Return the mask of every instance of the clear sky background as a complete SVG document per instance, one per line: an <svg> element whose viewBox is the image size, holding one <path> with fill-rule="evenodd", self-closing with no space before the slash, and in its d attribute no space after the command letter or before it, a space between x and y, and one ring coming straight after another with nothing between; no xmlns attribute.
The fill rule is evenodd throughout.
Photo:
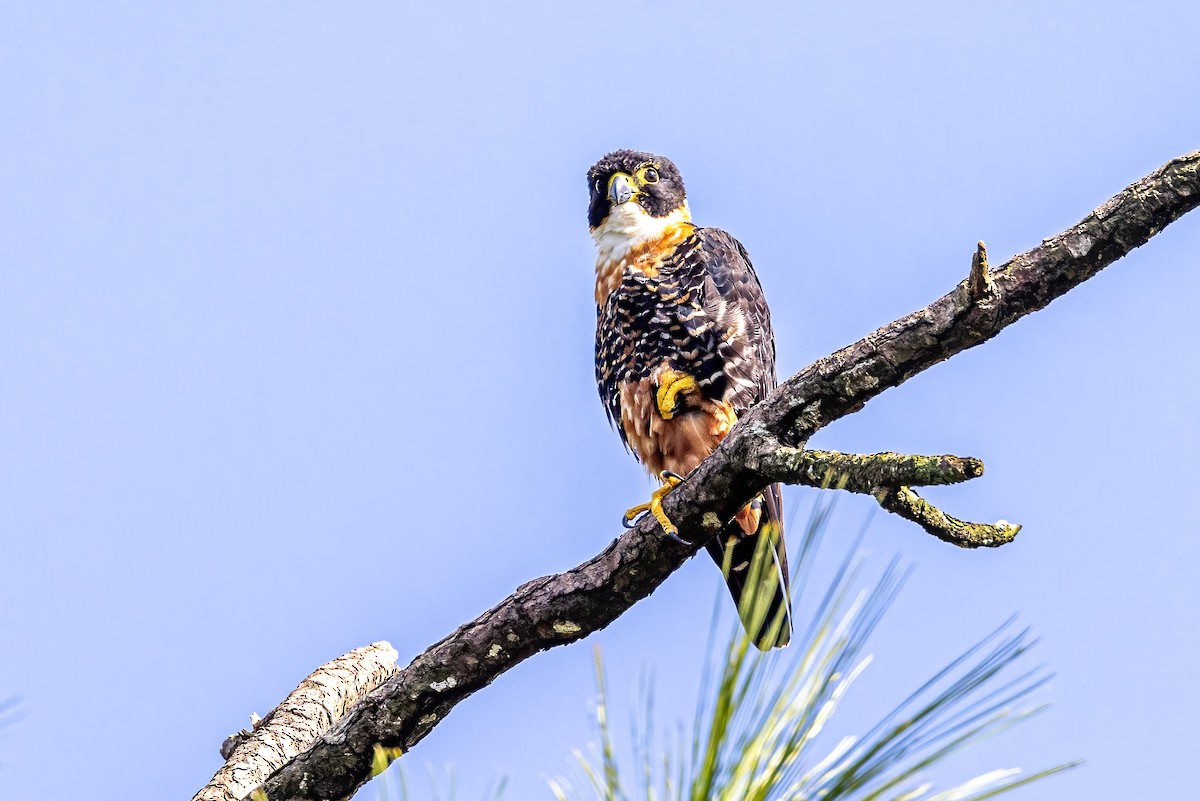
<svg viewBox="0 0 1200 801"><path fill-rule="evenodd" d="M593 385L593 246L586 232L584 170L607 150L629 146L669 154L684 172L696 221L729 229L749 248L773 308L783 375L940 296L966 275L975 241L986 239L995 264L1074 223L1122 187L1200 143L1200 7L1191 2L641 3L5 3L0 22L0 696L20 696L22 719L0 731L0 798L186 799L219 767L218 744L254 711L265 713L315 666L356 646L387 638L406 660L530 578L575 566L617 535L619 514L651 487L607 425ZM931 496L960 517L1024 523L1018 542L998 551L958 551L880 512L863 546L876 565L898 552L917 572L871 648L879 658L856 687L851 722L882 713L934 670L1014 612L1043 638L1038 654L1056 673L1049 713L934 778L1087 757L1087 767L1023 792L1022 799L1184 797L1194 792L1199 520L1195 496L1199 215L1192 215L1043 312L881 397L812 441L846 451L952 452L984 458L987 476ZM542 776L564 773L590 734L591 644L605 648L618 712L631 703L643 668L658 675L660 722L689 721L718 577L707 560L694 560L649 599L590 641L533 658L463 704L408 759L456 766L462 799L508 774L511 799L549 798ZM845 498L831 540L849 539L871 502ZM790 502L807 509L812 491L792 490Z"/></svg>

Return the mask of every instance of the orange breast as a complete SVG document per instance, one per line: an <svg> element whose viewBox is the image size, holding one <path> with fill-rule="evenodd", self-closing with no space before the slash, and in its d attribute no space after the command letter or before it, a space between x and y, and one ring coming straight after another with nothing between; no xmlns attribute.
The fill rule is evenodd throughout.
<svg viewBox="0 0 1200 801"><path fill-rule="evenodd" d="M668 367L665 362L647 380L621 383L621 426L632 449L652 475L668 470L685 476L697 467L701 461L713 452L737 420L736 414L729 403L704 399L695 407L664 420L656 406L657 376Z"/></svg>
<svg viewBox="0 0 1200 801"><path fill-rule="evenodd" d="M609 295L619 287L627 270L632 270L649 277L656 277L660 271L662 262L670 256L678 245L687 238L695 227L689 222L681 222L664 228L662 237L633 245L619 258L598 259L596 266L595 298L598 305L603 306Z"/></svg>

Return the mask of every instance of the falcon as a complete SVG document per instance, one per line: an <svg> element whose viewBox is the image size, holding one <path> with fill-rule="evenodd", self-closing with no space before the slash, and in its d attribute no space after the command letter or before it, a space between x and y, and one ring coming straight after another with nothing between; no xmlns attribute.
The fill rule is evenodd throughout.
<svg viewBox="0 0 1200 801"><path fill-rule="evenodd" d="M745 248L726 231L693 225L682 178L670 159L644 152L619 150L602 157L588 172L589 201L588 224L597 249L595 294L597 317L595 368L599 393L609 419L627 448L662 485L647 502L625 512L626 525L645 512L653 514L667 535L687 543L662 509L662 498L718 446L738 418L776 386L775 349L768 306ZM788 644L791 632L789 583L783 532L781 487L776 483L744 507L705 548L723 573L749 637L762 651Z"/></svg>

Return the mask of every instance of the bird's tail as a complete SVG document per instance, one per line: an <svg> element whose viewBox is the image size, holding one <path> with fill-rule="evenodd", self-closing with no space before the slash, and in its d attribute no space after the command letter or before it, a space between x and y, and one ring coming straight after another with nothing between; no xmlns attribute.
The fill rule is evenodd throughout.
<svg viewBox="0 0 1200 801"><path fill-rule="evenodd" d="M734 519L721 534L709 541L706 549L722 571L743 625L754 644L763 651L788 645L792 630L788 566L784 541L781 492L779 485L772 485ZM743 524L756 519L757 525L748 535Z"/></svg>

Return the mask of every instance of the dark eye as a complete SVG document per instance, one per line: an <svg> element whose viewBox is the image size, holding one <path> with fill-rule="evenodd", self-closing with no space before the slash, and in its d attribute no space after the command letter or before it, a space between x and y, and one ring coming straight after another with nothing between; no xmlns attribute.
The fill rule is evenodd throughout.
<svg viewBox="0 0 1200 801"><path fill-rule="evenodd" d="M646 169L644 173L644 179L645 183L656 183L659 179L658 171L651 167Z"/></svg>
<svg viewBox="0 0 1200 801"><path fill-rule="evenodd" d="M597 178L594 183L594 191L598 194L601 190L601 179Z"/></svg>

